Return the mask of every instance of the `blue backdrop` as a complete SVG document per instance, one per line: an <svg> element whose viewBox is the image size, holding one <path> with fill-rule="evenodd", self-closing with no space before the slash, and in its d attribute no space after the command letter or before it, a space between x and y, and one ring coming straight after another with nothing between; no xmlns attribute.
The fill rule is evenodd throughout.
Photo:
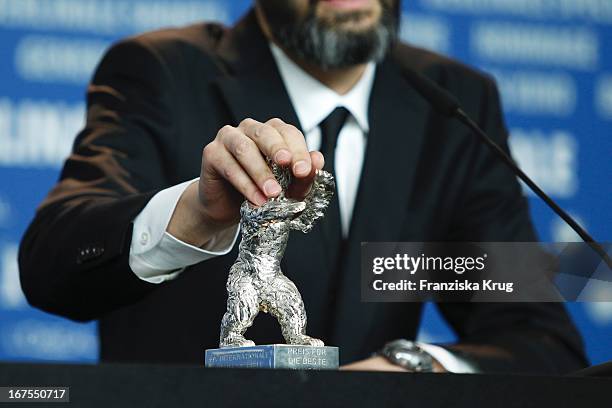
<svg viewBox="0 0 612 408"><path fill-rule="evenodd" d="M163 26L181 25L199 20L235 21L249 5L251 1L187 0L0 0L0 360L38 360L97 361L96 323L78 324L29 308L19 286L16 258L18 243L36 207L53 184L74 137L84 122L84 88L99 58L111 42L128 35ZM492 73L498 81L511 134L511 147L520 166L600 240L610 241L609 203L611 198L612 52L612 0L403 0L401 37L416 44L453 57ZM612 359L612 303L579 303L567 305L586 339L589 355L594 363ZM544 241L572 241L578 238L538 200L531 198L532 213L540 236ZM421 337L424 341L446 341L454 337L429 304Z"/></svg>

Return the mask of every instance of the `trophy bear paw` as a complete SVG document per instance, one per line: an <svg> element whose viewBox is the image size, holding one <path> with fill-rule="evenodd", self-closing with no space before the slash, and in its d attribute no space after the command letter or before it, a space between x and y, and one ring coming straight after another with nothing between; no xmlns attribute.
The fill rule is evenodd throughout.
<svg viewBox="0 0 612 408"><path fill-rule="evenodd" d="M232 347L248 347L255 346L255 342L247 339L242 336L232 336L223 340L220 345L221 348Z"/></svg>
<svg viewBox="0 0 612 408"><path fill-rule="evenodd" d="M292 338L290 344L297 345L306 345L311 346L320 347L324 346L324 342L322 340L318 339L306 335L300 334L302 335L297 335Z"/></svg>

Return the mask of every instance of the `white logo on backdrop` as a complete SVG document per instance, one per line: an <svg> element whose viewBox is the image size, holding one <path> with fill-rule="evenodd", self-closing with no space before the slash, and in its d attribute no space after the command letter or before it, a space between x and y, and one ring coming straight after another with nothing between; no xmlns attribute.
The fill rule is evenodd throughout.
<svg viewBox="0 0 612 408"><path fill-rule="evenodd" d="M227 22L229 18L227 3L206 1L142 0L125 1L121 0L0 0L0 26L24 28L31 30L62 30L75 31L98 34L115 35L119 33L126 33L139 32L166 26L179 26L203 20L211 20Z"/></svg>
<svg viewBox="0 0 612 408"><path fill-rule="evenodd" d="M608 301L612 295L612 284L610 270L602 260L599 265L584 287L578 299L589 299L590 301L584 303L585 308L593 322L602 327L612 323L612 302Z"/></svg>
<svg viewBox="0 0 612 408"><path fill-rule="evenodd" d="M19 76L28 81L63 83L82 85L89 81L98 62L107 46L107 42L78 39L65 39L49 36L26 36L18 41L15 52L15 68Z"/></svg>
<svg viewBox="0 0 612 408"><path fill-rule="evenodd" d="M11 211L11 206L9 201L4 197L0 196L0 229L3 228L7 227L8 224L10 219Z"/></svg>
<svg viewBox="0 0 612 408"><path fill-rule="evenodd" d="M443 12L456 12L475 14L486 14L497 13L509 16L555 19L559 20L580 19L590 22L612 23L612 2L608 0L419 0L424 6L433 9Z"/></svg>
<svg viewBox="0 0 612 408"><path fill-rule="evenodd" d="M582 240L578 234L563 220L555 215L552 220L550 229L552 238L554 242L582 242ZM582 227L588 230L586 224L582 218L575 213L571 213L572 218Z"/></svg>
<svg viewBox="0 0 612 408"><path fill-rule="evenodd" d="M541 72L525 70L507 70L485 67L485 71L491 73L497 80L505 111L509 113L518 113L524 115L547 115L561 117L568 117L574 113L577 101L577 88L574 78L565 72Z"/></svg>
<svg viewBox="0 0 612 408"><path fill-rule="evenodd" d="M562 130L554 131L549 133L538 129L517 129L511 129L511 136L509 140L510 149L519 166L545 191L556 198L570 198L574 196L579 188L578 167L578 143L576 139L571 133ZM532 194L529 189L524 188L525 193Z"/></svg>
<svg viewBox="0 0 612 408"><path fill-rule="evenodd" d="M509 62L562 67L585 70L592 70L597 68L600 60L600 49L599 38L593 29L582 27L545 26L532 24L497 22L476 23L471 29L470 38L470 49L481 59L498 62Z"/></svg>
<svg viewBox="0 0 612 408"><path fill-rule="evenodd" d="M612 302L588 302L583 304L587 310L591 319L599 325L603 327L612 324ZM600 288L597 290L602 291L601 296L603 298L607 298L609 299L612 293L612 287L610 287L610 282L605 282L609 285L605 288Z"/></svg>
<svg viewBox="0 0 612 408"><path fill-rule="evenodd" d="M597 81L595 88L595 104L597 111L602 118L608 120L612 120L612 74L608 74L600 77Z"/></svg>
<svg viewBox="0 0 612 408"><path fill-rule="evenodd" d="M4 245L4 247L0 246L0 307L7 309L21 309L26 307L27 303L20 286L18 264L17 260L18 248L16 244Z"/></svg>
<svg viewBox="0 0 612 408"><path fill-rule="evenodd" d="M54 102L23 100L15 103L6 98L0 98L0 166L29 167L39 168L44 167L59 167L70 152L74 137L83 126L85 113L84 103L70 104L63 102Z"/></svg>
<svg viewBox="0 0 612 408"><path fill-rule="evenodd" d="M414 45L438 52L438 53L447 54L450 52L451 42L451 29L448 23L444 19L435 17L412 13L403 13L401 17L400 34L401 39Z"/></svg>
<svg viewBox="0 0 612 408"><path fill-rule="evenodd" d="M82 325L68 324L62 321L29 319L13 322L0 337L3 347L11 356L55 360L62 360L80 358L94 359L97 355L98 341L95 331L91 329L91 325Z"/></svg>

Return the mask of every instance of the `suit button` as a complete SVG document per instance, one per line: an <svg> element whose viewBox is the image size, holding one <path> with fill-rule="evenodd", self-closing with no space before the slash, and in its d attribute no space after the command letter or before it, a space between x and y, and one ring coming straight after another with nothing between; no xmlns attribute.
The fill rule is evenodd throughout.
<svg viewBox="0 0 612 408"><path fill-rule="evenodd" d="M104 253L104 247L100 246L88 246L78 250L76 262L79 264L91 260L100 256Z"/></svg>

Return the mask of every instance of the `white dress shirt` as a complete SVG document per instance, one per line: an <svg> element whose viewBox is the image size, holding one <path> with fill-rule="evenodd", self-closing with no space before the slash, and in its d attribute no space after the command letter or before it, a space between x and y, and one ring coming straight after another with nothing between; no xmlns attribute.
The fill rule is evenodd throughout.
<svg viewBox="0 0 612 408"><path fill-rule="evenodd" d="M337 107L344 107L351 113L338 135L335 153L335 175L343 236L347 237L358 187L365 151L367 133L369 130L368 113L369 100L375 73L375 63L369 63L361 77L351 90L344 95L340 95L308 74L284 54L282 50L274 44L270 44L271 50L306 139L308 150L319 150L321 145L321 135L319 124Z"/></svg>
<svg viewBox="0 0 612 408"><path fill-rule="evenodd" d="M369 130L368 115L368 106L376 68L374 63L369 63L360 79L347 94L340 95L311 76L294 63L280 48L270 42L270 48L306 139L309 150L319 150L321 143L320 123L337 107L344 107L351 113L339 133L335 153L335 169L342 233L346 238L349 229L364 159L367 134ZM151 283L159 283L176 278L186 267L229 252L235 244L239 230L238 225L229 228L216 235L204 248L197 248L172 236L166 230L179 199L189 184L199 180L194 179L163 190L155 195L135 219L129 257L129 263L132 270L139 278ZM470 366L442 347L419 343L421 347L435 358L449 371L457 373L474 372Z"/></svg>

